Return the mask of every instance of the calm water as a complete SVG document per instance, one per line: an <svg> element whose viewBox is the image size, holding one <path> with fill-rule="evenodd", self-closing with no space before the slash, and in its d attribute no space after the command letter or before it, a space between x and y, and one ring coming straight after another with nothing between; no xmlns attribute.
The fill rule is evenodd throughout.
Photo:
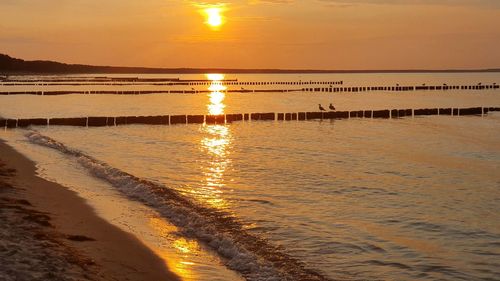
<svg viewBox="0 0 500 281"><path fill-rule="evenodd" d="M495 113L480 117L457 117L441 116L384 120L362 119L292 122L244 122L225 125L133 126L98 128L41 127L28 141L23 130L5 132L0 135L27 152L43 154L56 153L57 157L76 160L70 165L48 161L50 156L38 157L41 170L86 170L89 174L63 179L54 172L50 177L84 186L92 174L112 184L121 192L108 198L124 198L121 203L147 206L155 218L177 226L178 237L183 237L184 252L177 247L177 256L194 252L186 261L200 264L206 262L206 267L192 266L176 272L188 280L234 280L235 276L223 271L218 265L224 265L250 280L311 280L315 278L349 280L498 280L500 276L500 134L500 114ZM450 91L436 92L338 94L282 93L238 94L221 96L210 94L189 95L107 96L74 95L53 97L21 96L0 97L0 115L11 117L39 117L104 115L147 115L160 114L226 112L289 112L315 109L317 104L334 101L337 108L345 110L453 106L500 106L500 91ZM463 84L491 83L500 81L498 74L404 74L346 75L307 76L313 80L343 80L345 85L406 85L454 83ZM240 75L238 79L252 81L294 81L306 78L292 75ZM161 243L157 233L150 231L149 246L153 248ZM44 135L59 142L50 144L55 150L34 144L49 144ZM279 256L285 262L272 266L270 260ZM172 200L171 190L188 201ZM262 241L262 250L251 248L255 241ZM60 143L84 153L67 152ZM145 180L140 185L126 174ZM139 221L132 225L137 228L146 223ZM299 264L307 269L293 271ZM113 205L116 199L101 204ZM164 195L157 188L167 190Z"/></svg>
<svg viewBox="0 0 500 281"><path fill-rule="evenodd" d="M82 95L48 96L21 95L17 96L0 96L2 104L0 116L17 118L28 117L52 117L146 115L179 114L206 114L210 112L210 106L215 101L224 105L223 112L230 113L316 111L318 102L324 105L334 102L338 110L343 110L434 107L500 106L499 90L479 91L450 91L414 92L316 93L312 92L270 93L254 93L250 94L234 93L225 95L222 101L210 94L167 94L135 95ZM236 79L240 81L343 81L344 86L366 86L425 85L468 85L500 83L500 73L495 73L473 74L382 74L305 75L227 75L225 79ZM161 90L180 89L189 90L193 88L206 90L208 86L150 86L146 85L136 86L21 86L0 86L0 91L97 90ZM291 85L251 86L244 85L245 89L293 89L304 87ZM183 79L207 79L202 75L177 75ZM242 86L226 86L230 89L238 89ZM140 75L145 78L158 77L153 75ZM107 75L115 77L119 75Z"/></svg>

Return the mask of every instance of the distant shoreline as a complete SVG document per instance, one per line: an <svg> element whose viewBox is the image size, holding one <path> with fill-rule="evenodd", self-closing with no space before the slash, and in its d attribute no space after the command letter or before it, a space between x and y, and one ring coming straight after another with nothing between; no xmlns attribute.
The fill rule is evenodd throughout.
<svg viewBox="0 0 500 281"><path fill-rule="evenodd" d="M0 54L0 75L23 75L46 74L60 75L71 74L164 74L194 74L217 73L240 74L355 74L378 73L500 73L500 68L484 69L442 69L438 70L418 69L380 70L328 70L306 69L244 69L222 68L166 68L132 67L100 66L73 64L68 64L51 61L27 61L20 59L13 58L7 55Z"/></svg>

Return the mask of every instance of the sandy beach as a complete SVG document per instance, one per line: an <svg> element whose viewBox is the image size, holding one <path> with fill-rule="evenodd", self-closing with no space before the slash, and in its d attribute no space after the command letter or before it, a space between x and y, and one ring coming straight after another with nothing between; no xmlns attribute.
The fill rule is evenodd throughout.
<svg viewBox="0 0 500 281"><path fill-rule="evenodd" d="M47 181L37 176L35 164L0 140L0 279L5 280L180 280L167 269L164 262L132 235L124 232L97 216L93 210L77 194L58 184Z"/></svg>

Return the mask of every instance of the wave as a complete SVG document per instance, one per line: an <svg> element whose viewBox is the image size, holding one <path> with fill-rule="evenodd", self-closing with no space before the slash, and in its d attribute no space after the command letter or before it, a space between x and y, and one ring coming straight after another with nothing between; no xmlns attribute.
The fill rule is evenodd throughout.
<svg viewBox="0 0 500 281"><path fill-rule="evenodd" d="M330 280L319 272L309 268L301 261L289 255L263 238L245 231L243 224L234 217L225 212L198 204L174 190L160 184L134 176L111 166L80 151L68 147L62 143L34 131L25 135L32 143L55 149L64 154L73 157L93 175L108 182L131 199L138 201L155 209L162 215L178 227L183 235L197 239L217 252L223 259L227 267L238 272L249 281L259 280L279 281L298 280L317 281Z"/></svg>

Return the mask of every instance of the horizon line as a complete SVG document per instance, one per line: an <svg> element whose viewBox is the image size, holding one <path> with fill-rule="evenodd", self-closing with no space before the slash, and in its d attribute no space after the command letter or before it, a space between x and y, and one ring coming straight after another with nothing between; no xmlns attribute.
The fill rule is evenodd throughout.
<svg viewBox="0 0 500 281"><path fill-rule="evenodd" d="M91 65L85 64L65 63L49 60L25 60L9 56L9 55L0 53L0 56L4 56L19 63L36 64L41 67L41 64L51 64L52 68L55 65L66 68L85 68L85 70L81 69L69 69L54 71L40 71L20 70L22 71L3 70L0 64L0 73L79 73L103 72L105 70L111 71L111 73L115 72L132 74L134 71L144 72L151 74L174 73L185 73L196 74L214 72L237 73L448 73L452 72L457 73L490 72L500 72L500 67L494 68L454 68L432 69L416 68L418 69L325 69L298 68L296 69L278 68L238 68L204 67L156 67L134 66Z"/></svg>

